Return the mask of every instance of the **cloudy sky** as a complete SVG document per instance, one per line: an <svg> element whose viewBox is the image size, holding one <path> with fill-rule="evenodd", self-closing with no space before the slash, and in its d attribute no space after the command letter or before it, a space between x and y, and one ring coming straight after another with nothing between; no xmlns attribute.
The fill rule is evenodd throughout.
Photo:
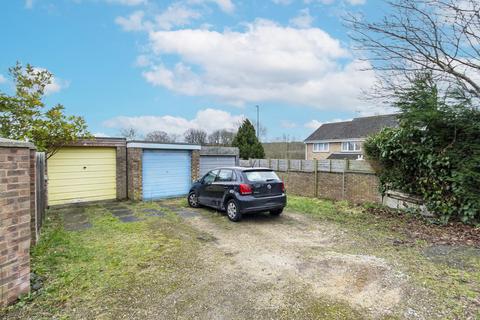
<svg viewBox="0 0 480 320"><path fill-rule="evenodd" d="M361 13L370 18L377 19L382 10L382 0L180 0L176 1L142 0L13 0L0 3L0 35L3 43L0 52L0 90L10 92L12 88L7 69L18 61L50 70L56 78L47 91L47 103L63 103L68 113L85 116L91 132L115 136L121 127L133 127L144 133L155 129L181 135L187 128L201 128L210 132L220 128L232 129L244 117L256 119L255 104L260 106L260 120L267 129L267 139L271 140L286 134L302 140L322 122L384 112L382 108L362 99L362 93L374 83L374 75L353 49L341 20L342 15Z"/></svg>

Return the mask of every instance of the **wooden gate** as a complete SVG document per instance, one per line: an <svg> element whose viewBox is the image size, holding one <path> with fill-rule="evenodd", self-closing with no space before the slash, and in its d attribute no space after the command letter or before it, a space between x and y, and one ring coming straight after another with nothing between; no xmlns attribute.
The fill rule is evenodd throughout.
<svg viewBox="0 0 480 320"><path fill-rule="evenodd" d="M35 229L36 227L37 238L45 217L46 202L45 167L45 153L41 152L36 152L36 169L35 194L36 200L35 198L36 208L36 215L35 219L36 223Z"/></svg>

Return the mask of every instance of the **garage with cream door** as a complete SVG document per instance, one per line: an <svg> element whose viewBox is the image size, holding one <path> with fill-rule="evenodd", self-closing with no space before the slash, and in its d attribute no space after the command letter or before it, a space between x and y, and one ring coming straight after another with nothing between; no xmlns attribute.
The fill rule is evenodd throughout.
<svg viewBox="0 0 480 320"><path fill-rule="evenodd" d="M116 147L64 147L47 160L48 172L48 201L49 205L56 205L81 202L116 199L117 197L116 182Z"/></svg>

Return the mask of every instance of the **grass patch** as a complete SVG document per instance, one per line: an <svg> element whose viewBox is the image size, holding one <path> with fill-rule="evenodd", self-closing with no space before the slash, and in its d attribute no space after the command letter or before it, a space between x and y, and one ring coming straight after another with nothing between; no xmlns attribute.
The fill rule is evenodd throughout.
<svg viewBox="0 0 480 320"><path fill-rule="evenodd" d="M3 310L0 314L8 314L12 318L61 318L76 308L86 309L99 307L98 300L113 303L122 303L110 297L113 292L128 291L132 285L139 286L146 285L155 278L177 271L183 260L194 256L195 241L194 232L178 222L177 217L167 214L163 219L147 219L133 223L122 223L105 209L99 206L92 206L85 209L93 228L77 232L64 231L62 216L65 210L52 210L47 213L48 218L42 231L41 241L32 249L31 267L33 272L44 278L44 286L40 291L23 298L19 303ZM166 294L175 289L175 283L166 283L156 288L159 294ZM147 204L150 208L159 207L154 204ZM135 209L136 204L132 204L130 208Z"/></svg>

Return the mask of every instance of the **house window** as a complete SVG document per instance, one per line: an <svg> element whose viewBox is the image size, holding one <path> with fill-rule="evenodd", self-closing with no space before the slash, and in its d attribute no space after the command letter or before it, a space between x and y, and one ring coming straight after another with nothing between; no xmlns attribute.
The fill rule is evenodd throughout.
<svg viewBox="0 0 480 320"><path fill-rule="evenodd" d="M360 142L348 141L344 142L342 142L342 151L345 152L352 152L361 151L361 146Z"/></svg>
<svg viewBox="0 0 480 320"><path fill-rule="evenodd" d="M316 152L328 152L329 150L329 143L314 143L313 146L313 151Z"/></svg>

